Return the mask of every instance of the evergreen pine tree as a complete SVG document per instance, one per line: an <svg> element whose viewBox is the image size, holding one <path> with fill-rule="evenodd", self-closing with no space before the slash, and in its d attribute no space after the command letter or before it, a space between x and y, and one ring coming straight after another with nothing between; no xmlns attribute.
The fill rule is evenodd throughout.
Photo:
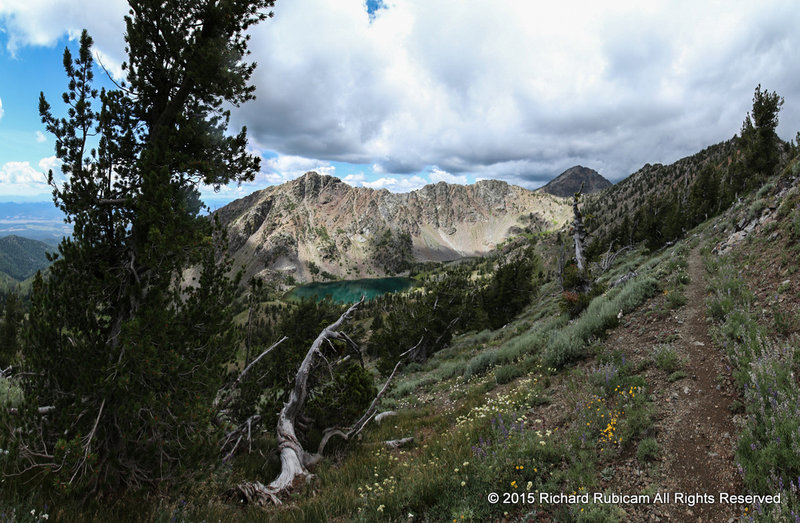
<svg viewBox="0 0 800 523"><path fill-rule="evenodd" d="M56 139L56 153L69 180L60 187L49 172L55 201L73 225L73 238L64 240L47 277L36 279L24 349L30 377L24 387L30 406L53 406L46 422L27 423L19 435L20 469L53 471L62 488L117 489L178 477L192 470L192 460L212 448L211 406L235 347L230 308L235 285L227 276L229 264L217 262L222 234L217 222L201 215L200 183L218 187L229 182L253 179L260 161L246 152L246 130L227 136L228 104L238 105L254 97L249 81L255 65L246 62L248 27L264 19L273 0L232 0L185 2L174 0L130 0L130 14L126 18L127 81L118 89L98 92L93 86L92 40L84 30L77 59L65 49L64 64L68 79L66 118L57 118L42 94L39 101L42 120Z"/></svg>
<svg viewBox="0 0 800 523"><path fill-rule="evenodd" d="M541 263L538 257L532 249L528 249L520 259L510 261L502 264L498 267L483 294L483 303L491 329L498 329L510 321L529 304L537 288L536 281L538 272L541 271Z"/></svg>
<svg viewBox="0 0 800 523"><path fill-rule="evenodd" d="M760 83L756 88L754 94L752 111L748 113L741 129L744 175L734 181L734 189L742 192L751 190L761 184L766 178L774 173L780 160L780 140L775 131L778 124L778 114L784 101L776 92L762 91Z"/></svg>
<svg viewBox="0 0 800 523"><path fill-rule="evenodd" d="M19 339L18 335L22 316L22 312L19 299L16 293L12 291L6 296L4 309L2 315L2 321L0 321L0 369L5 369L10 365L18 353L19 347Z"/></svg>

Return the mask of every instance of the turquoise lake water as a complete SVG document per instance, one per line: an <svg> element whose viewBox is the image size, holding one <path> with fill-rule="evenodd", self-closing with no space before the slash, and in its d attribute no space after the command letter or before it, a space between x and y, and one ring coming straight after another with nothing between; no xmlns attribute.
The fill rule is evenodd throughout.
<svg viewBox="0 0 800 523"><path fill-rule="evenodd" d="M287 297L291 299L314 298L321 300L330 295L333 301L339 303L353 303L359 301L363 294L368 300L387 293L406 290L413 285L413 279L402 277L391 277L385 278L349 280L330 282L317 282L299 286L288 293Z"/></svg>

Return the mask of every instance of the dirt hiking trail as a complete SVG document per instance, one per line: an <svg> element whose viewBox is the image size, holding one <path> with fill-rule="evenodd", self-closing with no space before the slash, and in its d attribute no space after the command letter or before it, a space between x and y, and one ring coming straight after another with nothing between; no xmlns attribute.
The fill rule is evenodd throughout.
<svg viewBox="0 0 800 523"><path fill-rule="evenodd" d="M702 498L693 506L680 503L662 504L624 506L629 521L685 521L722 522L733 521L742 514L739 507L719 503L719 492L742 493L742 487L734 459L735 429L730 407L735 395L724 353L715 346L709 334L705 315L706 275L699 249L695 247L687 258L690 281L684 289L688 302L678 310L671 310L665 319L656 319L657 307L666 301L663 296L652 301L649 307L631 314L632 319L613 332L608 341L609 346L621 349L635 362L649 359L654 345L668 340L684 361L681 368L688 376L670 383L665 373L651 365L644 373L649 393L653 396L655 413L654 434L660 450L656 467L645 467L634 456L630 456L617 466L614 478L606 487L619 493L660 492L695 494L708 494L714 497L714 503L702 503Z"/></svg>

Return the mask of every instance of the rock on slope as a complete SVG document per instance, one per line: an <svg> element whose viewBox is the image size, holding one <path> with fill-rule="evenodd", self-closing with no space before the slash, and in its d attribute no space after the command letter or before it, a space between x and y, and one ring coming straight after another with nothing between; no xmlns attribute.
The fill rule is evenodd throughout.
<svg viewBox="0 0 800 523"><path fill-rule="evenodd" d="M236 265L245 265L245 279L255 275L271 280L290 275L300 282L309 281L317 271L345 278L376 277L403 271L414 261L441 261L486 254L498 244L528 225L541 231L566 222L572 210L565 203L546 194L537 193L499 181L485 180L468 186L439 183L408 193L396 194L384 189L354 188L335 178L310 172L297 179L281 185L267 188L235 201L217 211L222 222L228 227L230 247Z"/></svg>
<svg viewBox="0 0 800 523"><path fill-rule="evenodd" d="M538 190L560 197L570 197L581 188L581 184L584 184L583 193L588 194L601 191L613 184L596 171L592 169L578 165L568 169Z"/></svg>

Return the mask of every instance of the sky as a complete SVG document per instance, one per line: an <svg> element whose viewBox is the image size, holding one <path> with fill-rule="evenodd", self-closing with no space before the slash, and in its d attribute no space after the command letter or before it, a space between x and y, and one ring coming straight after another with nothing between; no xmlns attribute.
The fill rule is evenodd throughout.
<svg viewBox="0 0 800 523"><path fill-rule="evenodd" d="M225 187L217 194L203 187L204 198L227 201L297 177L310 170L337 176L349 184L403 192L440 181L468 184L488 177L535 189L573 165L589 166L616 183L647 163L670 163L735 135L741 127L757 84L784 97L778 134L787 141L800 130L800 77L796 57L800 44L800 11L794 1L539 2L502 0L277 0L273 18L253 28L250 49L258 66L253 77L257 98L233 113L231 130L247 125L251 150L262 157L261 172L252 184ZM96 57L111 75L121 76L125 2L117 0L0 0L0 201L46 200L50 197L45 174L50 167L58 171L53 138L46 133L38 115L38 94L42 90L56 111L66 83L61 58L65 45L75 49L81 28L87 28L95 41ZM104 71L97 71L98 85L112 86Z"/></svg>

